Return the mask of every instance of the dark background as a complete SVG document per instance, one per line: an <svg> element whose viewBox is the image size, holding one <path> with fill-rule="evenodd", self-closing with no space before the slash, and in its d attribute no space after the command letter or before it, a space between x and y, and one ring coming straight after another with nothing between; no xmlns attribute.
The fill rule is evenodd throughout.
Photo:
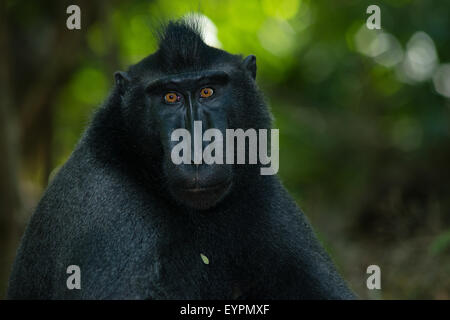
<svg viewBox="0 0 450 320"><path fill-rule="evenodd" d="M152 30L161 20L180 17L189 12L200 12L210 22L206 24L210 41L231 53L256 54L258 66L257 80L264 91L276 120L273 127L280 129L280 177L312 222L321 240L356 293L363 298L380 299L450 299L450 199L449 195L450 131L450 2L422 0L359 1L355 0L326 1L284 0L244 1L240 0L180 1L20 1L0 1L0 297L4 297L7 279L18 242L28 219L53 173L68 157L93 111L104 99L113 82L113 72L140 60L157 48ZM366 289L366 267L372 264L380 265L382 275L382 290ZM377 4L381 9L381 30L368 30L365 25L367 6ZM81 30L67 30L66 7L75 3L81 7Z"/></svg>

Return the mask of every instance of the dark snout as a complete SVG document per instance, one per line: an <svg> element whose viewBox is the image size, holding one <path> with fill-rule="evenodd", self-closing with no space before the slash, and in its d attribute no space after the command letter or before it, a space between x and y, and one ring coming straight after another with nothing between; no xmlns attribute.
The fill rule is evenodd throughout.
<svg viewBox="0 0 450 320"><path fill-rule="evenodd" d="M204 156L203 152L212 141L208 138L204 138L205 132L209 129L218 130L223 135L228 125L226 115L218 111L221 105L220 99L205 100L199 101L198 92L190 89L184 92L177 108L166 108L165 120L160 123L163 127L161 139L165 154L164 169L171 195L180 203L189 207L202 210L208 209L214 206L224 198L230 190L233 172L232 165L224 164L224 158L209 164L204 162ZM173 154L183 154L183 161L173 158ZM176 78L171 80L180 85L185 80ZM182 146L182 152L178 152L177 146ZM222 144L223 151L225 155L225 144Z"/></svg>

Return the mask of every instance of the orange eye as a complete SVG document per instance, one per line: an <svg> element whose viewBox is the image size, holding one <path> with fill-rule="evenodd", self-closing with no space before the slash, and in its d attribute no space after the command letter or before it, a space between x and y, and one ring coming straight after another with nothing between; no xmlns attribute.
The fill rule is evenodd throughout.
<svg viewBox="0 0 450 320"><path fill-rule="evenodd" d="M166 103L174 103L179 101L180 99L180 98L177 94L173 92L168 92L170 93L167 93L164 97Z"/></svg>
<svg viewBox="0 0 450 320"><path fill-rule="evenodd" d="M200 92L200 96L203 98L207 98L213 95L214 92L212 88L202 88Z"/></svg>

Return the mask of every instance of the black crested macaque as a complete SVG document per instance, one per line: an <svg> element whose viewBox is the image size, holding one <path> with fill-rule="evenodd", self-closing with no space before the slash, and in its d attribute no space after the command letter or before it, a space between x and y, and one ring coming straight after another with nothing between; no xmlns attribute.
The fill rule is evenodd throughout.
<svg viewBox="0 0 450 320"><path fill-rule="evenodd" d="M351 299L355 297L336 270L332 262L318 241L308 221L275 175L260 175L261 164L173 164L171 151L176 142L171 141L171 133L178 127L193 131L194 121L201 121L204 130L215 127L225 134L225 129L271 128L271 115L256 84L256 61L254 56L242 57L209 46L204 43L197 24L183 21L168 22L161 32L158 50L124 72L115 73L115 85L106 101L97 111L71 156L50 183L31 218L19 249L9 282L8 298L13 299ZM71 265L79 266L81 271L81 289L69 289L67 268Z"/></svg>

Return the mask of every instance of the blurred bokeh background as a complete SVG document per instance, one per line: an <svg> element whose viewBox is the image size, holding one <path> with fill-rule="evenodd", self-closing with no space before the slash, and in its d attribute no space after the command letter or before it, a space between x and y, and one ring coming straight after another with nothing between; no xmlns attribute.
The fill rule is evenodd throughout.
<svg viewBox="0 0 450 320"><path fill-rule="evenodd" d="M155 50L156 45L152 29L162 21L195 12L203 17L208 42L233 53L256 54L258 66L257 81L265 93L276 120L273 126L280 129L280 178L307 215L344 276L360 297L374 299L450 299L450 1L410 0L361 1L281 0L244 1L240 0L68 1L32 1L2 0L0 4L0 298L4 296L8 276L17 245L28 219L54 171L67 159L94 110L106 96L113 83L113 71L125 69ZM372 264L380 265L382 275L382 290L368 290L366 268ZM66 8L73 3L81 7L81 30L68 30ZM366 9L372 3L381 7L381 30L368 30Z"/></svg>

